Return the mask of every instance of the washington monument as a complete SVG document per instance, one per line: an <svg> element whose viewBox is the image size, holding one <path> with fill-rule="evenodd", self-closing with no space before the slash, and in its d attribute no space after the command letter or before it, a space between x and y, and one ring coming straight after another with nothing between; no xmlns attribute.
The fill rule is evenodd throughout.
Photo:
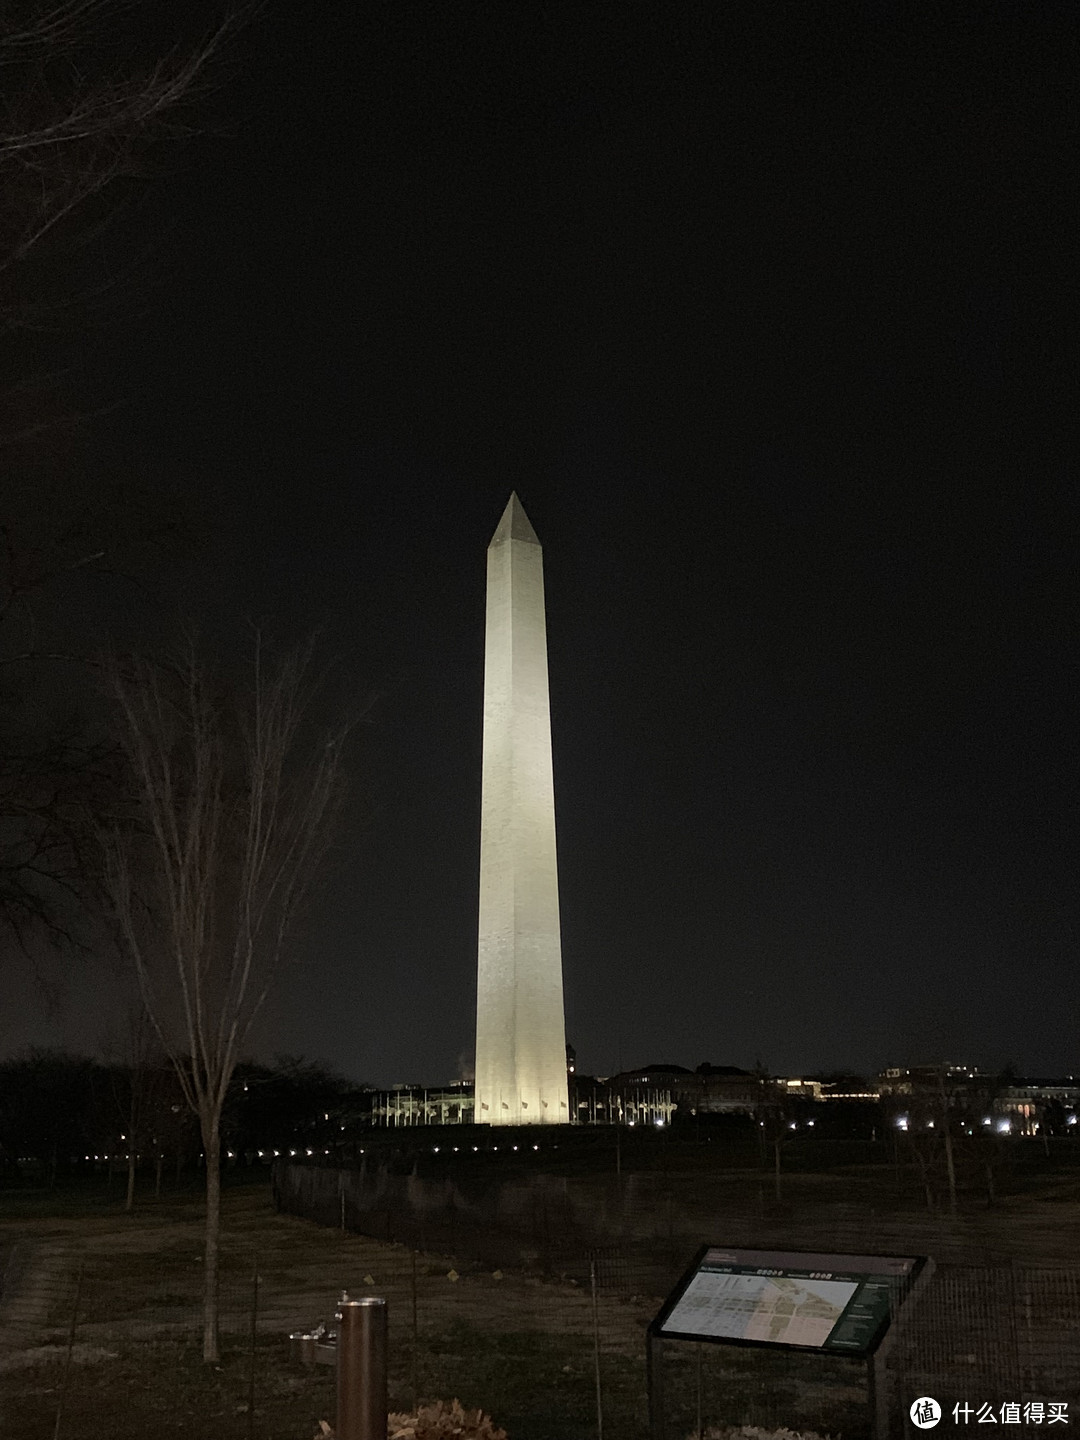
<svg viewBox="0 0 1080 1440"><path fill-rule="evenodd" d="M565 1123L569 1122L544 597L541 547L516 494L512 494L487 551L487 579L477 1012L474 1121L495 1124Z"/></svg>

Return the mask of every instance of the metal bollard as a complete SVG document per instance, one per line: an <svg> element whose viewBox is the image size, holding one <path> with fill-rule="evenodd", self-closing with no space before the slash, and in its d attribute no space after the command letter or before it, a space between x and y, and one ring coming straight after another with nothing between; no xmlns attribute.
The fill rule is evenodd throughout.
<svg viewBox="0 0 1080 1440"><path fill-rule="evenodd" d="M351 1300L343 1295L339 1308L337 1343L337 1440L387 1440L387 1307L385 1299L374 1297Z"/></svg>

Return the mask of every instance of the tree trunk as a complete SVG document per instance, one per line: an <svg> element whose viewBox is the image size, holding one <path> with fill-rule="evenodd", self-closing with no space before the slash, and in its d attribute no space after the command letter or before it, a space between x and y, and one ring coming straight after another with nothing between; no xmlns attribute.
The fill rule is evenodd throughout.
<svg viewBox="0 0 1080 1440"><path fill-rule="evenodd" d="M918 1166L928 1212L933 1215L936 1209L935 1200L930 1177L930 1168L928 1159L921 1154L912 1137L912 1151Z"/></svg>
<svg viewBox="0 0 1080 1440"><path fill-rule="evenodd" d="M217 1115L203 1121L203 1131L206 1173L206 1219L204 1251L203 1358L205 1362L217 1362L219 1358L219 1249L220 1227L220 1137Z"/></svg>
<svg viewBox="0 0 1080 1440"><path fill-rule="evenodd" d="M945 1117L944 1144L948 1179L950 1214L955 1219L957 1212L957 1188L952 1136L949 1126L949 1118L947 1113Z"/></svg>
<svg viewBox="0 0 1080 1440"><path fill-rule="evenodd" d="M139 1129L140 1087L143 1079L138 1058L132 1068L130 1082L130 1099L127 1129L128 1154L127 1159L127 1185L125 1203L125 1212L129 1213L133 1210L136 1179L137 1153L137 1137Z"/></svg>
<svg viewBox="0 0 1080 1440"><path fill-rule="evenodd" d="M779 1204L782 1200L781 1181L781 1155L780 1140L774 1141L774 1193L776 1202Z"/></svg>
<svg viewBox="0 0 1080 1440"><path fill-rule="evenodd" d="M129 1213L133 1210L136 1179L136 1153L133 1135L129 1140L129 1148L127 1160L127 1186L125 1202L125 1212Z"/></svg>

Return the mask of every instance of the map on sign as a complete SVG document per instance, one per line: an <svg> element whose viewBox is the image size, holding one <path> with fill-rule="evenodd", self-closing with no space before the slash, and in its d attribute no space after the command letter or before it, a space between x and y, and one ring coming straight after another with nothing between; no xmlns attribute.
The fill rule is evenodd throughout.
<svg viewBox="0 0 1080 1440"><path fill-rule="evenodd" d="M705 1247L653 1322L652 1331L660 1337L823 1350L854 1355L872 1353L887 1329L894 1312L924 1264L922 1258L739 1250Z"/></svg>
<svg viewBox="0 0 1080 1440"><path fill-rule="evenodd" d="M858 1287L853 1281L830 1281L731 1273L696 1275L667 1320L671 1328L719 1337L815 1347L823 1347Z"/></svg>

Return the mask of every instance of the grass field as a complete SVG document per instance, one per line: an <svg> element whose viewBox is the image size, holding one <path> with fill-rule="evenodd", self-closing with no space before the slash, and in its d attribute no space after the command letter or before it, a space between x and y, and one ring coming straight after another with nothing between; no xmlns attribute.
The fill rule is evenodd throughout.
<svg viewBox="0 0 1080 1440"><path fill-rule="evenodd" d="M1005 1373L1002 1343L1014 1277L1029 1267L1066 1282L1080 1258L1080 1210L1075 1175L1044 1176L992 1209L971 1209L956 1220L889 1206L889 1175L852 1171L787 1176L784 1207L762 1207L755 1173L663 1178L683 1194L672 1251L640 1272L640 1293L600 1293L596 1309L582 1280L485 1266L346 1233L274 1212L265 1182L225 1188L221 1364L204 1366L200 1354L201 1210L196 1193L147 1201L131 1217L97 1191L9 1192L0 1198L0 1255L16 1246L8 1291L0 1302L0 1437L4 1440L169 1440L312 1440L335 1415L331 1370L298 1368L287 1360L287 1333L329 1317L341 1288L387 1296L390 1316L392 1408L409 1409L415 1399L458 1398L493 1415L515 1440L583 1440L596 1434L594 1344L599 1333L606 1440L643 1440L645 1433L644 1334L666 1287L664 1265L675 1271L702 1238L737 1243L933 1254L956 1267L990 1265L1006 1285L1000 1305L963 1317L958 1309L980 1299L977 1267L942 1294L931 1335L915 1359L940 1365L944 1376ZM704 1416L762 1423L793 1420L854 1440L865 1424L859 1376L796 1356L719 1349L683 1347L672 1355L669 1392L680 1421L671 1434L688 1434L700 1386ZM1033 1357L1065 1368L1040 1372L1061 1390L1080 1345L1076 1297L1046 1289L1054 1314L1030 1313L1014 1345L1016 1384L1032 1374ZM668 1213L651 1177L623 1176L618 1184L642 1212ZM596 1203L614 1205L609 1176L596 1191Z"/></svg>
<svg viewBox="0 0 1080 1440"><path fill-rule="evenodd" d="M496 1276L457 1260L457 1279L449 1278L450 1260L433 1256L416 1257L416 1328L413 1323L413 1253L273 1213L267 1186L225 1190L221 1364L208 1367L201 1362L199 1327L201 1238L197 1200L151 1205L129 1217L103 1206L79 1215L70 1197L50 1206L25 1195L2 1213L0 1241L17 1241L26 1258L18 1283L0 1307L0 1434L7 1440L52 1438L59 1405L61 1440L132 1440L171 1435L220 1440L310 1440L335 1413L331 1371L298 1369L287 1361L287 1333L328 1317L342 1287L387 1295L391 1321L391 1406L406 1410L418 1398L455 1397L513 1421L513 1440L534 1440L588 1434L593 1423L594 1387L591 1301L577 1286L518 1275ZM633 1435L640 1424L643 1328L656 1306L651 1296L636 1304L603 1300L604 1358L613 1414L622 1409L620 1434ZM250 1333L256 1265L258 1292L255 1347ZM70 1367L66 1361L73 1315L75 1342Z"/></svg>

